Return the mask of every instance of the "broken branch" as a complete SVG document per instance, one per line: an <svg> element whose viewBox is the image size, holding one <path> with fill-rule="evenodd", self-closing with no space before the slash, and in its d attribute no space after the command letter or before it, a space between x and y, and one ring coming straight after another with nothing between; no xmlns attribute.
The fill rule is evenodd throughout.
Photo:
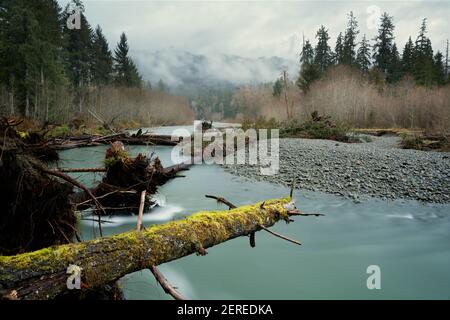
<svg viewBox="0 0 450 320"><path fill-rule="evenodd" d="M137 227L137 231L141 231L143 227L142 222L143 210L144 210L146 194L146 190L143 190L141 193L139 210L138 212Z"/></svg>
<svg viewBox="0 0 450 320"><path fill-rule="evenodd" d="M81 183L72 178L64 173L53 170L48 169L43 166L41 166L41 170L46 173L60 178L68 182L86 192L96 205L97 209L100 210L106 215L106 213L104 209L90 190ZM100 218L100 214L98 214L98 221L100 236L103 236Z"/></svg>
<svg viewBox="0 0 450 320"><path fill-rule="evenodd" d="M206 198L211 198L216 200L220 203L222 203L228 206L230 210L231 209L236 208L236 206L222 197L219 197L211 195L205 195Z"/></svg>
<svg viewBox="0 0 450 320"><path fill-rule="evenodd" d="M301 245L301 243L295 240L291 239L287 237L272 231L269 229L261 225L259 227L264 230L275 236L285 240L293 243L299 245Z"/></svg>
<svg viewBox="0 0 450 320"><path fill-rule="evenodd" d="M158 282L162 287L164 289L165 293L170 295L176 300L185 300L185 298L179 293L176 290L167 280L159 271L156 266L151 266L150 269L153 274Z"/></svg>

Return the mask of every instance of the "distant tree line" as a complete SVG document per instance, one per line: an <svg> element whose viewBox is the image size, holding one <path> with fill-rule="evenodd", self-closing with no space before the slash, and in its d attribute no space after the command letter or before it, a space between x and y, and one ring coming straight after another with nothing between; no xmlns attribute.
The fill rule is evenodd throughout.
<svg viewBox="0 0 450 320"><path fill-rule="evenodd" d="M360 41L357 40L359 34L358 23L354 14L349 12L347 27L344 33L339 33L333 51L330 46L328 30L322 25L316 34L317 43L314 48L309 40L303 40L302 48L300 54L300 62L301 66L297 84L304 92L308 91L312 82L318 79L331 67L337 65L346 65L358 69L372 81L393 84L408 76L412 77L417 84L425 86L440 86L449 82L448 58L448 40L445 58L442 52L438 51L434 55L430 39L427 36L427 19L423 19L417 38L414 42L410 37L403 49L401 56L395 42L393 17L386 13L382 14L377 35L372 41L372 45L364 34ZM274 83L273 96L279 96L283 88L282 82L278 80Z"/></svg>
<svg viewBox="0 0 450 320"><path fill-rule="evenodd" d="M70 90L74 93L70 97L79 112L83 112L86 94L91 90L107 86L128 87L142 87L142 79L135 64L129 55L129 47L126 35L123 32L115 49L111 51L100 26L93 29L85 17L83 3L79 0L73 0L63 11L55 0L1 0L0 5L0 84L3 94L7 93L7 103L3 100L3 107L9 109L9 114L49 120L49 108L53 107L57 113L56 98L63 90ZM79 13L80 28L70 28L67 22L73 15Z"/></svg>

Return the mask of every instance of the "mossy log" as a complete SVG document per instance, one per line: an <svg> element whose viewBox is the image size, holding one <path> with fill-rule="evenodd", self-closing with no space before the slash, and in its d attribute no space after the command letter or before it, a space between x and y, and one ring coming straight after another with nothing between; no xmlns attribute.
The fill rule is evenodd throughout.
<svg viewBox="0 0 450 320"><path fill-rule="evenodd" d="M81 279L82 283L81 290L94 289L106 284L111 283L127 274L140 270L149 268L195 253L205 253L205 249L237 237L248 235L265 227L270 227L280 220L289 221L290 214L284 206L291 200L289 198L276 199L223 211L203 211L184 219L150 227L141 232L133 231L105 238L101 238L82 243L57 246L14 256L0 256L0 297L19 299L51 299L65 294L69 291L66 285L67 276L66 271L69 265L75 265L82 268Z"/></svg>

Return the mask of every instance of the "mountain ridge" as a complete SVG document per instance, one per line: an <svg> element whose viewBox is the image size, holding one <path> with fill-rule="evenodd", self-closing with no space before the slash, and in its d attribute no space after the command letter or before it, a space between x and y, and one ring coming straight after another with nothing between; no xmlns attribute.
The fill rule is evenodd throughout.
<svg viewBox="0 0 450 320"><path fill-rule="evenodd" d="M290 75L295 77L298 72L298 62L276 56L251 58L234 55L225 54L209 55L197 54L184 50L169 48L171 49L160 49L155 51L145 50L137 50L130 52L137 65L143 77L144 81L150 81L152 86L156 86L158 81L162 79L164 83L170 87L171 92L177 93L181 92L185 94L190 91L197 91L196 87L235 87L247 84L254 84L272 82L282 74L283 70L287 70Z"/></svg>

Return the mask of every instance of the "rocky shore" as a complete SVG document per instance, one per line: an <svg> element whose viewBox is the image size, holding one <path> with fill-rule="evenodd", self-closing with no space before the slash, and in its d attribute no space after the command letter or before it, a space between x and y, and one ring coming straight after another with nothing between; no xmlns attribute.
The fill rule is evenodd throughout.
<svg viewBox="0 0 450 320"><path fill-rule="evenodd" d="M223 166L228 172L241 176L253 179L290 185L293 177L296 177L296 188L315 191L321 191L341 195L352 199L358 202L369 196L385 199L411 199L424 202L441 203L450 203L450 154L446 153L399 149L399 138L395 136L383 136L381 137L370 137L371 142L355 143L343 143L326 140L298 139L280 139L280 168L279 173L273 176L264 176L260 174L259 166L241 165Z"/></svg>

